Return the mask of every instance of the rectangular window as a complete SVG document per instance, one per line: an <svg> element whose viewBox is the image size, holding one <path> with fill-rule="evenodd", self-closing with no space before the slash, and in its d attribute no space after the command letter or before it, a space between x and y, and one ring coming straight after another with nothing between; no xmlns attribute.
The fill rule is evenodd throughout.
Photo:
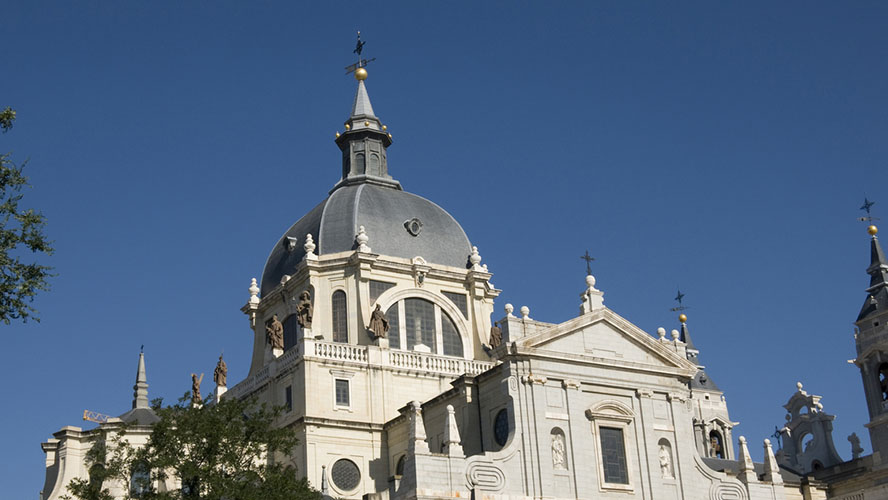
<svg viewBox="0 0 888 500"><path fill-rule="evenodd" d="M288 385L285 389L285 405L287 413L292 411L292 387Z"/></svg>
<svg viewBox="0 0 888 500"><path fill-rule="evenodd" d="M457 306L457 307L465 318L468 319L467 304L467 299L465 294L449 292L444 291L443 294L446 297Z"/></svg>
<svg viewBox="0 0 888 500"><path fill-rule="evenodd" d="M348 380L340 379L335 379L335 401L337 406L350 406L349 384Z"/></svg>
<svg viewBox="0 0 888 500"><path fill-rule="evenodd" d="M370 303L375 302L378 297L387 290L395 286L395 284L393 283L382 282L382 281L371 280L369 283L370 299Z"/></svg>
<svg viewBox="0 0 888 500"><path fill-rule="evenodd" d="M605 483L624 484L629 484L625 450L623 436L623 430L619 428L599 427L602 455L602 461Z"/></svg>

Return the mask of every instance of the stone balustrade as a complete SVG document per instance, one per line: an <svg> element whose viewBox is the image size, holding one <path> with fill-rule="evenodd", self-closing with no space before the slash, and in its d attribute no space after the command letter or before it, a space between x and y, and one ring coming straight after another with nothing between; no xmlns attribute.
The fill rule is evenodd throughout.
<svg viewBox="0 0 888 500"><path fill-rule="evenodd" d="M321 361L326 360L344 364L370 366L381 369L450 375L456 377L466 374L476 376L495 365L491 362L465 359L418 352L384 348L373 345L367 346L328 342L311 339L302 339L299 344L289 349L258 372L238 384L228 391L228 396L243 397L254 392L278 374L285 372L303 360Z"/></svg>

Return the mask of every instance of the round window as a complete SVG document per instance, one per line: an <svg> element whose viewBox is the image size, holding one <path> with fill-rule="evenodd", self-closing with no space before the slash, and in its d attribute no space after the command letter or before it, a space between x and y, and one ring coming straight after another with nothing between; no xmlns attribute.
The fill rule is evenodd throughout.
<svg viewBox="0 0 888 500"><path fill-rule="evenodd" d="M361 475L358 466L350 460L346 459L340 459L333 464L331 471L331 478L336 487L342 491L350 491L355 489L359 484Z"/></svg>
<svg viewBox="0 0 888 500"><path fill-rule="evenodd" d="M499 411L495 418L494 427L494 437L496 442L501 446L505 445L509 435L509 427L507 410L504 409Z"/></svg>

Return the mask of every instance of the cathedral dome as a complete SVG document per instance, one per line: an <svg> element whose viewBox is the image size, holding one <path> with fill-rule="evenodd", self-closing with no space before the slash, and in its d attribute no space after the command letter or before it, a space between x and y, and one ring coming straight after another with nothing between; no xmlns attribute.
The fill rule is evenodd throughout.
<svg viewBox="0 0 888 500"><path fill-rule="evenodd" d="M268 258L262 275L261 292L263 296L278 285L284 275L293 273L305 254L304 245L307 234L311 234L316 245L315 254L322 255L355 250L357 246L355 238L361 225L369 238L368 244L374 254L411 259L419 255L429 263L466 268L471 250L471 245L463 229L449 213L429 200L393 187L368 183L360 183L353 185L344 185L333 191L329 197L292 225L274 246Z"/></svg>

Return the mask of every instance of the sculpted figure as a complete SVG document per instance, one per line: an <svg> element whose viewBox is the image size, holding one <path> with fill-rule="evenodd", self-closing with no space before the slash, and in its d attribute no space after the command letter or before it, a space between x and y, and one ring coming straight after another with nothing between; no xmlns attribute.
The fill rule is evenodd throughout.
<svg viewBox="0 0 888 500"><path fill-rule="evenodd" d="M309 291L305 290L299 295L299 302L297 306L297 320L300 326L305 329L310 329L312 324L313 308L311 301L311 295Z"/></svg>
<svg viewBox="0 0 888 500"><path fill-rule="evenodd" d="M192 404L201 404L202 398L200 390L200 386L203 378L203 374L201 374L199 378L196 374L192 373L191 375L192 379Z"/></svg>
<svg viewBox="0 0 888 500"><path fill-rule="evenodd" d="M277 315L275 314L266 326L266 335L267 343L270 344L273 349L283 349L284 345L283 334L283 325L279 320Z"/></svg>
<svg viewBox="0 0 888 500"><path fill-rule="evenodd" d="M552 436L552 451L553 465L555 469L566 469L565 454L565 444L563 435L559 433L554 433Z"/></svg>
<svg viewBox="0 0 888 500"><path fill-rule="evenodd" d="M857 437L856 432L849 435L847 439L851 443L852 449L852 455L853 459L859 458L860 454L864 451L860 444L860 440L858 436Z"/></svg>
<svg viewBox="0 0 888 500"><path fill-rule="evenodd" d="M221 353L216 367L214 371L214 381L217 386L226 387L227 385L227 366L223 359Z"/></svg>
<svg viewBox="0 0 888 500"><path fill-rule="evenodd" d="M659 446L658 458L662 477L667 478L672 478L673 476L670 452L664 444Z"/></svg>
<svg viewBox="0 0 888 500"><path fill-rule="evenodd" d="M494 322L493 326L491 328L490 333L490 337L489 342L492 349L497 347L502 344L502 330L498 327L498 323Z"/></svg>
<svg viewBox="0 0 888 500"><path fill-rule="evenodd" d="M722 458L722 454L721 447L718 437L713 435L710 438L711 457Z"/></svg>
<svg viewBox="0 0 888 500"><path fill-rule="evenodd" d="M377 304L375 309L372 314L368 328L373 334L373 338L385 338L389 328L389 324L379 304Z"/></svg>

